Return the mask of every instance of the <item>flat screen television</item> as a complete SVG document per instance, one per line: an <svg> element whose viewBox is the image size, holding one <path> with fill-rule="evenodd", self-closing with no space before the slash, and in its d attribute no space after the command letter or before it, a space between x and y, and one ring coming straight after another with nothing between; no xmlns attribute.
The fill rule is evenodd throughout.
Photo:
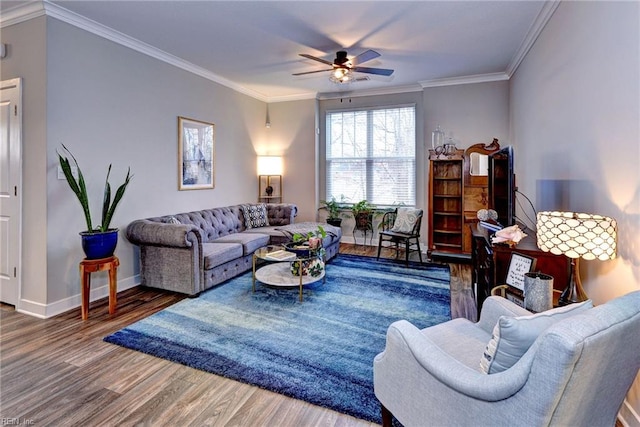
<svg viewBox="0 0 640 427"><path fill-rule="evenodd" d="M514 161L514 151L512 146L507 146L489 156L488 169L488 178L489 208L495 210L498 216L498 222L505 227L515 224L515 195L516 189L515 184Z"/></svg>

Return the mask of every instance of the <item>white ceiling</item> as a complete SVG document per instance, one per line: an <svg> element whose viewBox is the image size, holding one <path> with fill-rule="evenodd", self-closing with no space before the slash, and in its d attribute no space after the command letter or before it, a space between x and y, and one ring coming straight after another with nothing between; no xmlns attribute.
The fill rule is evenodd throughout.
<svg viewBox="0 0 640 427"><path fill-rule="evenodd" d="M555 8L556 2L531 1L185 1L53 1L47 2L0 1L0 26L17 22L21 12L32 12L38 7L45 13L182 67L266 101L312 98L322 94L345 91L377 92L407 90L456 82L507 79L514 70ZM290 74L327 68L320 63L300 57L299 53L309 54L333 61L336 50L346 49L351 57L371 48L383 55L362 65L395 69L392 77L371 76L369 81L338 85L329 81L329 72L298 76Z"/></svg>

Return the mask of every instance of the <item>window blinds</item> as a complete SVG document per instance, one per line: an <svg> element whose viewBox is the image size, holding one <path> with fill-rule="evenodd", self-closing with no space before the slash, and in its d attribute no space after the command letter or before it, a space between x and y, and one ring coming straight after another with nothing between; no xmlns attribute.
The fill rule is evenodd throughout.
<svg viewBox="0 0 640 427"><path fill-rule="evenodd" d="M406 107L334 112L327 112L326 123L326 181L327 201L333 197L337 200L341 200L341 196L354 203L365 199L374 205L387 206L396 204L415 205L416 194L415 171L416 167L415 106Z"/></svg>

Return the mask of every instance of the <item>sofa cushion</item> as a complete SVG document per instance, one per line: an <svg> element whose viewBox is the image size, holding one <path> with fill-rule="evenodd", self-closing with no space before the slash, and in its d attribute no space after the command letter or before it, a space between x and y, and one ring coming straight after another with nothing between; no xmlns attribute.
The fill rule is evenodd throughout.
<svg viewBox="0 0 640 427"><path fill-rule="evenodd" d="M480 364L482 372L489 374L500 372L510 368L524 355L540 334L557 322L563 319L577 314L593 307L591 299L584 302L565 306L532 315L515 317L501 316L495 326L492 337L485 349Z"/></svg>
<svg viewBox="0 0 640 427"><path fill-rule="evenodd" d="M243 248L243 255L253 254L256 250L269 244L269 235L264 234L243 232L241 233L236 233L221 237L213 241L212 243L240 243Z"/></svg>
<svg viewBox="0 0 640 427"><path fill-rule="evenodd" d="M421 209L408 208L404 207L397 208L397 215L393 226L391 231L395 232L406 233L411 233L415 226L422 211Z"/></svg>
<svg viewBox="0 0 640 427"><path fill-rule="evenodd" d="M268 227L263 227L247 229L241 233L246 234L260 234L269 236L269 244L274 245L283 244L288 242L291 240L289 236L282 231L276 226L270 226Z"/></svg>
<svg viewBox="0 0 640 427"><path fill-rule="evenodd" d="M203 249L204 265L205 270L208 270L243 256L243 246L239 243L203 243L202 246Z"/></svg>
<svg viewBox="0 0 640 427"><path fill-rule="evenodd" d="M481 328L477 327L477 324L462 318L458 318L450 321L426 328L420 332L441 349L459 362L472 369L479 370L478 361L478 355L482 352L491 336L491 335ZM465 343L463 346L460 345L461 341Z"/></svg>
<svg viewBox="0 0 640 427"><path fill-rule="evenodd" d="M269 226L266 205L264 204L255 204L253 205L242 205L242 208L245 221L245 225L247 229L256 228L258 227Z"/></svg>

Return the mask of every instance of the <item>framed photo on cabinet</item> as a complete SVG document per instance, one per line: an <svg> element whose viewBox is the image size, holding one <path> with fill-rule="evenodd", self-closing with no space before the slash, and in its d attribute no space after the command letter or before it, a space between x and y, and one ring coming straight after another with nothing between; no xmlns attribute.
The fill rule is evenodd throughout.
<svg viewBox="0 0 640 427"><path fill-rule="evenodd" d="M178 150L179 190L211 189L215 188L215 126L214 124L178 116Z"/></svg>
<svg viewBox="0 0 640 427"><path fill-rule="evenodd" d="M513 252L511 258L505 281L506 284L523 291L524 289L524 277L525 273L532 272L536 264L536 259L519 253Z"/></svg>

